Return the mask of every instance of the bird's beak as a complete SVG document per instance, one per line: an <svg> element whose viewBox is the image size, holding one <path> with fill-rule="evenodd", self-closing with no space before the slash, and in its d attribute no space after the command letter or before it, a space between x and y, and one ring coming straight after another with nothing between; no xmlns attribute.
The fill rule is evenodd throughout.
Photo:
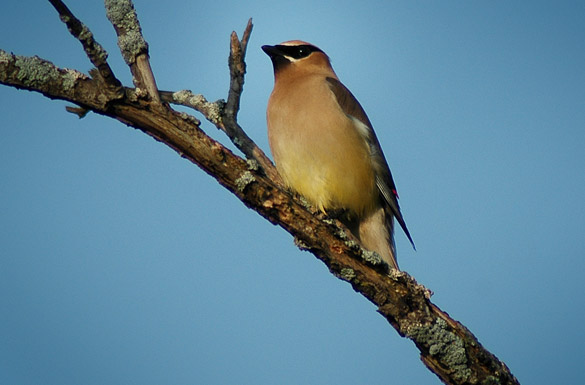
<svg viewBox="0 0 585 385"><path fill-rule="evenodd" d="M277 46L265 45L264 45L261 47L264 52L271 58L278 56L282 56L282 52L279 50Z"/></svg>

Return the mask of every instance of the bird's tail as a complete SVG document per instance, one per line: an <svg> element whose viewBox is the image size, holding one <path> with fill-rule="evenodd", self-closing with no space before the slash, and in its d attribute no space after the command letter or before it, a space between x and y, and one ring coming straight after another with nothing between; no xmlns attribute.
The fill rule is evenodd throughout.
<svg viewBox="0 0 585 385"><path fill-rule="evenodd" d="M394 226L393 215L389 213L381 206L377 210L361 219L357 227L357 234L353 232L360 240L366 249L377 252L382 258L386 262L393 268L399 270L398 264L396 258L396 254L393 233Z"/></svg>

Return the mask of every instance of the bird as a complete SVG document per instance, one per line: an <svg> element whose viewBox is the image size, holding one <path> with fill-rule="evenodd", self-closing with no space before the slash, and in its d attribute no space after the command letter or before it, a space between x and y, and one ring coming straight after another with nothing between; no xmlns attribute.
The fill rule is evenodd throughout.
<svg viewBox="0 0 585 385"><path fill-rule="evenodd" d="M277 170L287 187L299 194L323 213L340 212L339 218L366 249L376 252L393 269L399 270L394 241L394 217L414 248L414 244L399 207L397 190L384 154L369 119L361 105L345 85L341 83L333 69L328 55L315 45L299 40L292 40L275 45L265 45L261 47L271 60L274 72L274 86L269 98L266 113L269 144Z"/></svg>

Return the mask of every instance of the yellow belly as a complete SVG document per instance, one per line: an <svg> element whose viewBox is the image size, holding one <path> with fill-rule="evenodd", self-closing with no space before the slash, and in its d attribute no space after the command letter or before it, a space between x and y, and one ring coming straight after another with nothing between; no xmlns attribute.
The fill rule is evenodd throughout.
<svg viewBox="0 0 585 385"><path fill-rule="evenodd" d="M324 112L338 107L333 96L330 100L315 100L310 109L305 108L301 110L294 107L294 103L288 103L284 106L274 106L274 111L268 111L269 131L269 141L277 168L287 185L302 195L321 210L344 208L360 216L369 211L375 206L378 198L376 191L375 180L368 144L360 135L352 120L344 114L329 114Z"/></svg>
<svg viewBox="0 0 585 385"><path fill-rule="evenodd" d="M305 152L311 151L311 146L307 146L303 152L295 153L275 161L286 184L303 196L322 211L329 209L347 209L360 216L371 210L375 204L374 181L372 170L367 163L356 154L347 154L343 157L332 157L325 159L318 156L313 158Z"/></svg>

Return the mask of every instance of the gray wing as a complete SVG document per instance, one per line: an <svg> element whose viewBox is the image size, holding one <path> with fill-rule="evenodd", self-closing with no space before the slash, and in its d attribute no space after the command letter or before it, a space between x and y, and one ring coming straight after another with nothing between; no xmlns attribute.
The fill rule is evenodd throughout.
<svg viewBox="0 0 585 385"><path fill-rule="evenodd" d="M398 222L414 248L414 243L402 215L398 202L398 195L394 181L381 147L370 122L365 112L357 100L349 90L337 79L328 76L327 81L339 104L342 109L347 115L361 123L363 129L362 133L369 145L375 169L377 187L384 202Z"/></svg>

